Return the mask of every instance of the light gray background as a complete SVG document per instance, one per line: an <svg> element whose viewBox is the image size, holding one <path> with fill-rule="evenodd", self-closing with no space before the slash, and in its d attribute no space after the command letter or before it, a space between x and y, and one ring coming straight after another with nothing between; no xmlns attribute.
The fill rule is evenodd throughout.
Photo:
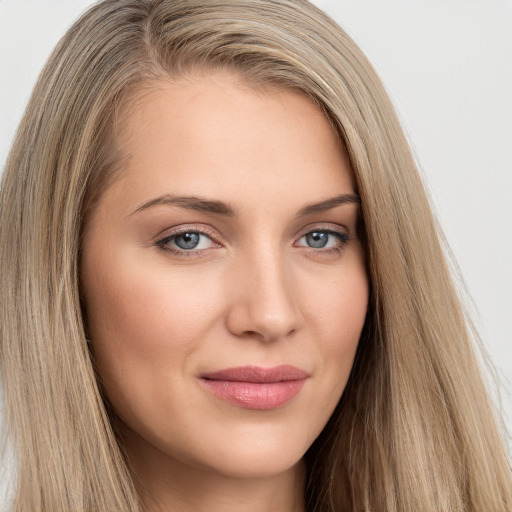
<svg viewBox="0 0 512 512"><path fill-rule="evenodd" d="M508 431L512 429L512 262L512 0L315 0L316 4L333 16L361 46L381 76L397 108L416 154L434 205L474 302L472 311L488 352L500 375L503 412L507 415ZM0 165L2 170L14 132L37 76L52 48L77 16L93 2L85 0L0 0Z"/></svg>

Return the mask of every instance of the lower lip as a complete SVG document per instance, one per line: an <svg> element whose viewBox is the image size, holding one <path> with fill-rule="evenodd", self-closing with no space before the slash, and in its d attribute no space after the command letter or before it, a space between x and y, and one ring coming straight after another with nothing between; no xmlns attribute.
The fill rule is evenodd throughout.
<svg viewBox="0 0 512 512"><path fill-rule="evenodd" d="M215 395L220 398L239 407L256 410L268 410L275 409L284 405L294 398L300 391L306 379L302 379L267 383L259 383L202 379L201 380L204 386Z"/></svg>

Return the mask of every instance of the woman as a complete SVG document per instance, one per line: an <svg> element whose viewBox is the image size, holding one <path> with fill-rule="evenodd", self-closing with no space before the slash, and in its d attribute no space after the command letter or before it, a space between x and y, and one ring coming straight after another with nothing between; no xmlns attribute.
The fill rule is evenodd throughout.
<svg viewBox="0 0 512 512"><path fill-rule="evenodd" d="M14 510L212 510L279 510L500 511L512 508L510 469L471 346L471 333L453 288L436 229L414 162L385 92L363 54L338 26L306 1L269 0L198 2L107 0L92 8L73 26L54 52L36 87L7 163L0 200L1 322L2 371L8 415L19 464Z"/></svg>

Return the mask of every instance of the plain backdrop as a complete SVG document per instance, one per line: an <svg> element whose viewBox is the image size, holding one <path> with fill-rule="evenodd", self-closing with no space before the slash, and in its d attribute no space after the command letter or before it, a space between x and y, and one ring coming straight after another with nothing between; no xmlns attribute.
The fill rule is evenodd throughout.
<svg viewBox="0 0 512 512"><path fill-rule="evenodd" d="M417 158L433 203L473 301L470 307L489 355L498 370L503 413L507 416L508 431L512 431L512 86L512 0L315 0L316 4L328 12L355 40L367 55L384 82L396 106ZM93 2L85 0L0 0L0 165L2 169L16 128L38 74L51 50L75 18Z"/></svg>

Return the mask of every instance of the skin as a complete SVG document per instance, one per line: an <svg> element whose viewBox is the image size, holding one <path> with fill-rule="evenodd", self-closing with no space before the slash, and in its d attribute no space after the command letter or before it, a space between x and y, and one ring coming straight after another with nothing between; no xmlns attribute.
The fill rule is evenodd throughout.
<svg viewBox="0 0 512 512"><path fill-rule="evenodd" d="M346 385L364 321L368 302L368 283L363 252L356 230L359 207L357 203L329 204L321 211L302 211L309 205L354 192L352 173L345 151L323 113L305 95L289 90L255 90L243 85L236 76L220 73L158 83L126 111L117 139L126 160L120 177L103 193L85 228L81 266L82 286L97 374L120 420L125 446L146 510L279 512L303 510L304 467L301 458L329 419ZM272 410L249 410L216 397L199 382L201 373L248 365L266 368L284 364L292 365L309 373L297 397ZM168 194L225 202L236 211L234 216L172 204L147 204ZM196 249L180 249L183 238L171 238L176 229L203 234ZM311 247L311 231L321 232L325 247Z"/></svg>

